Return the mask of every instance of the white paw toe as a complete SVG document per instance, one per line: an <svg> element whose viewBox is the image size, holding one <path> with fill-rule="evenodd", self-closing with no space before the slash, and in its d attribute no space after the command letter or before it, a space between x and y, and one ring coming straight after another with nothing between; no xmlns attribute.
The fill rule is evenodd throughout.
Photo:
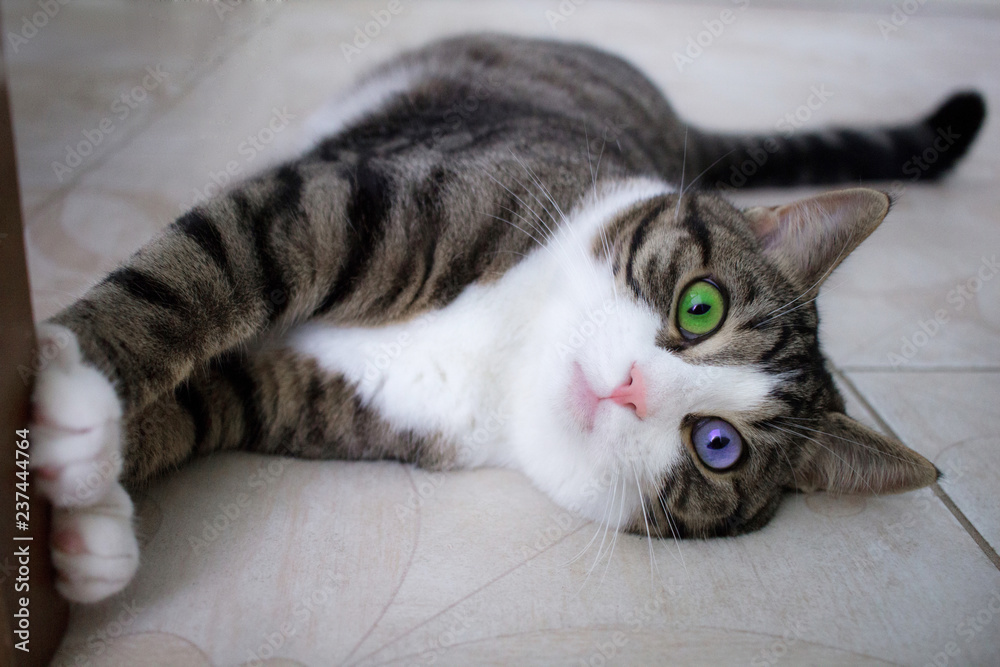
<svg viewBox="0 0 1000 667"><path fill-rule="evenodd" d="M78 602L97 602L122 590L135 574L139 560L139 550L132 523L133 507L127 493L116 483L98 503L90 506L57 509L53 514L52 557L58 576L55 588L66 598Z"/></svg>
<svg viewBox="0 0 1000 667"><path fill-rule="evenodd" d="M57 506L78 506L90 504L102 496L117 479L122 467L120 424L122 408L112 385L97 369L83 363L75 335L66 328L46 323L39 328L41 366L34 391L31 466L36 470L39 489Z"/></svg>

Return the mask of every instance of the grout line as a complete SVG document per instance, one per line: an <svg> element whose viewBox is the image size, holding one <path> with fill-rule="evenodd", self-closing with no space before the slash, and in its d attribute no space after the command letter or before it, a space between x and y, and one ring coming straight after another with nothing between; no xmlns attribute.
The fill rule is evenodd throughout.
<svg viewBox="0 0 1000 667"><path fill-rule="evenodd" d="M843 365L836 368L841 372L864 373L874 372L889 373L945 373L949 372L962 373L993 373L1000 372L1000 366L944 366L904 367L853 365Z"/></svg>
<svg viewBox="0 0 1000 667"><path fill-rule="evenodd" d="M994 566L1000 570L1000 557L995 550L937 482L930 486L936 496L952 514ZM886 434L890 435L903 442L902 438L894 431L845 373L835 368L834 373L848 388L869 412Z"/></svg>
<svg viewBox="0 0 1000 667"><path fill-rule="evenodd" d="M937 482L932 487L935 494L941 501L951 512L958 521L966 530L991 562L1000 570L1000 556L996 551L969 520L961 511L954 502L941 487Z"/></svg>
<svg viewBox="0 0 1000 667"><path fill-rule="evenodd" d="M902 440L888 424L860 391L844 371L838 369L834 369L834 375L844 383L873 418L884 433L896 438L902 442Z"/></svg>

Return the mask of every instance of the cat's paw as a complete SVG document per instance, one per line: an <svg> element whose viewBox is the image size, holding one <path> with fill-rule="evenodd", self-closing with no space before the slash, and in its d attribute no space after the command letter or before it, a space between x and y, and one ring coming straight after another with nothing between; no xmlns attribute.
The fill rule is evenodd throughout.
<svg viewBox="0 0 1000 667"><path fill-rule="evenodd" d="M85 507L68 507L56 508L53 513L52 540L52 558L57 573L56 588L66 599L87 603L100 601L122 590L134 576L139 562L139 549L132 523L133 505L127 493L118 483L114 483L98 501Z"/></svg>
<svg viewBox="0 0 1000 667"><path fill-rule="evenodd" d="M96 602L120 591L131 580L138 566L139 551L132 523L133 504L118 480L123 465L121 433L122 406L111 383L95 368L84 362L75 334L64 327L44 323L38 330L41 363L33 398L31 464L38 489L54 505L51 543L53 563L57 573L56 589L67 599L80 602Z"/></svg>
<svg viewBox="0 0 1000 667"><path fill-rule="evenodd" d="M87 506L98 502L116 483L122 467L121 425L122 407L111 383L96 368L84 363L75 334L65 327L47 323L39 327L39 346L42 363L37 377L33 400L32 448L31 460L39 490L57 507Z"/></svg>

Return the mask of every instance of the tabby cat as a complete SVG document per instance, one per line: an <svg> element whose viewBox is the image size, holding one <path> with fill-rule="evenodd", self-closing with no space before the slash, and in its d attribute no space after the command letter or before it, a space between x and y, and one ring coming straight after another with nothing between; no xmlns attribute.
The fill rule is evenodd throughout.
<svg viewBox="0 0 1000 667"><path fill-rule="evenodd" d="M260 174L185 214L77 301L39 328L45 359L34 394L33 457L38 486L54 504L53 555L63 596L76 601L98 601L124 588L139 565L130 493L196 455L236 449L315 459L394 459L440 470L499 465L520 470L557 503L595 521L650 536L730 536L758 529L772 517L785 490L891 494L932 484L938 472L925 458L847 417L818 343L815 298L824 279L882 220L892 205L887 194L862 187L835 191L782 205L739 210L714 192L737 172L753 186L940 177L967 151L986 113L979 94L959 93L927 119L908 126L792 135L726 136L687 127L643 74L613 55L581 45L487 35L450 39L407 54L372 72L340 106L317 122L319 137L304 155Z"/></svg>

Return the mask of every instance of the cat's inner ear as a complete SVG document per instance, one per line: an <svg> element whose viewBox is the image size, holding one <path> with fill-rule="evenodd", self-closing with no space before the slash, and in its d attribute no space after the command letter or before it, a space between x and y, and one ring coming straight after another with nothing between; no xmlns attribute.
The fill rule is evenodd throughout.
<svg viewBox="0 0 1000 667"><path fill-rule="evenodd" d="M893 438L887 437L841 413L830 412L823 417L817 428L809 431L809 437L818 447L811 459L804 460L795 471L794 484L802 491L824 490L838 493L867 495L904 492L930 485L936 481L939 472L931 462Z"/></svg>
<svg viewBox="0 0 1000 667"><path fill-rule="evenodd" d="M755 207L742 211L764 249L764 253L791 277L811 291L815 291L835 267L882 222L890 207L890 197L883 192L865 188L853 188L826 193L774 207Z"/></svg>

